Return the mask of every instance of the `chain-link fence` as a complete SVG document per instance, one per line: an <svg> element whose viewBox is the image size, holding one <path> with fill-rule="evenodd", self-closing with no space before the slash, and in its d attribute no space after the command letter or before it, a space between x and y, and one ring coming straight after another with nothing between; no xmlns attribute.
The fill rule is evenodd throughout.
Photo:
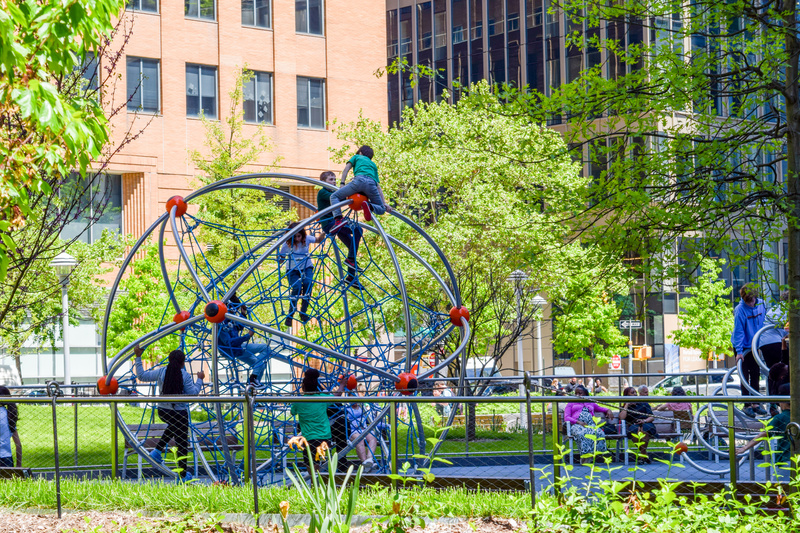
<svg viewBox="0 0 800 533"><path fill-rule="evenodd" d="M22 453L12 444L12 466L0 467L0 476L111 478L138 481L192 477L204 481L263 486L290 483L287 472L297 468L304 476L313 465L327 473L325 457L309 457L297 445L304 437L312 450L328 447L339 456L338 472L363 466L362 484L398 485L388 474L399 474L432 487L464 487L469 489L501 491L559 491L570 485L584 486L590 479L631 480L654 485L664 480L720 486L733 487L740 493L761 494L765 482L786 483L789 479L786 450L793 434L780 417L754 419L743 413L742 397L717 396L623 397L610 393L591 396L559 396L530 376L526 381L525 396L396 396L386 397L342 395L287 397L248 395L236 397L182 397L148 396L66 396L53 386L48 389L50 396L14 396L8 400L16 406L16 429ZM759 397L765 407L780 405L786 398ZM178 411L185 405L184 422L169 419L167 411ZM186 436L185 449L181 449L180 432ZM771 422L775 427L758 439Z"/></svg>

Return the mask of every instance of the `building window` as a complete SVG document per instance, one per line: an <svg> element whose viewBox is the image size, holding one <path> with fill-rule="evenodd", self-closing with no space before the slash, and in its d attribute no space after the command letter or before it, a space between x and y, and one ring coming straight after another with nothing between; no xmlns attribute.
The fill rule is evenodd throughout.
<svg viewBox="0 0 800 533"><path fill-rule="evenodd" d="M248 26L253 26L261 28L271 28L270 0L242 0L242 24Z"/></svg>
<svg viewBox="0 0 800 533"><path fill-rule="evenodd" d="M322 129L326 129L325 110L325 81L320 79L297 77L297 93L298 127L305 127Z"/></svg>
<svg viewBox="0 0 800 533"><path fill-rule="evenodd" d="M200 117L201 111L204 117L213 119L217 119L217 68L212 66L196 65L186 65L186 104L187 116L192 117Z"/></svg>
<svg viewBox="0 0 800 533"><path fill-rule="evenodd" d="M82 61L80 67L77 67L83 80L83 85L81 86L81 90L87 93L92 93L98 90L99 86L98 80L99 76L99 62L97 56L91 52L87 52Z"/></svg>
<svg viewBox="0 0 800 533"><path fill-rule="evenodd" d="M64 185L60 196L68 202L77 201L77 205L71 211L73 220L67 223L61 233L61 238L68 241L75 239L90 244L100 239L104 229L117 233L122 233L122 184L120 175L102 174L92 174L84 179L73 173Z"/></svg>
<svg viewBox="0 0 800 533"><path fill-rule="evenodd" d="M295 0L296 12L296 32L318 35L323 35L323 7L322 0Z"/></svg>
<svg viewBox="0 0 800 533"><path fill-rule="evenodd" d="M189 18L194 18L213 21L216 20L215 13L215 0L185 0L185 16Z"/></svg>
<svg viewBox="0 0 800 533"><path fill-rule="evenodd" d="M126 5L126 9L130 10L147 12L158 13L158 4L157 0L127 0Z"/></svg>
<svg viewBox="0 0 800 533"><path fill-rule="evenodd" d="M160 109L159 102L159 60L127 57L127 90L129 97L127 107L129 111L141 111L153 113L158 113Z"/></svg>
<svg viewBox="0 0 800 533"><path fill-rule="evenodd" d="M255 123L273 124L272 105L272 74L264 72L252 72L249 80L245 83L243 89L244 99L244 118L246 122Z"/></svg>

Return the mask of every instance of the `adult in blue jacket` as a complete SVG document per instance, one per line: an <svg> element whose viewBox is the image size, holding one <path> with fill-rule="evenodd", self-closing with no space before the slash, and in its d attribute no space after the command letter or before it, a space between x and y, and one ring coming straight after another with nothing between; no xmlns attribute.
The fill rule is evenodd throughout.
<svg viewBox="0 0 800 533"><path fill-rule="evenodd" d="M741 379L743 383L748 383L753 390L759 391L760 369L752 353L752 341L757 331L763 327L766 315L766 308L763 300L758 298L758 289L753 283L749 283L740 288L740 296L741 300L734 310L734 329L732 335L732 343L735 350L737 361L742 361L742 374ZM745 404L745 413L751 416L755 414L766 415L766 411L757 403ZM751 394L743 384L741 390L743 396L750 396Z"/></svg>
<svg viewBox="0 0 800 533"><path fill-rule="evenodd" d="M251 374L248 380L254 384L259 385L261 379L271 352L269 344L250 342L255 333L251 330L248 334L240 335L232 321L225 320L220 327L218 335L218 345L219 351L222 355L231 359L235 359L251 367Z"/></svg>

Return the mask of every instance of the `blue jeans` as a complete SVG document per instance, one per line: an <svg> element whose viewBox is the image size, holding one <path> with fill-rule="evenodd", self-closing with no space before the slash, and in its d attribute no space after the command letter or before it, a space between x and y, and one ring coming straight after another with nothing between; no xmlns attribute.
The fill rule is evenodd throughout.
<svg viewBox="0 0 800 533"><path fill-rule="evenodd" d="M289 316L295 315L296 307L296 303L299 296L301 300L301 314L305 314L309 304L309 298L311 291L313 280L313 267L309 267L302 271L296 269L288 271L288 280L291 291L290 308Z"/></svg>
<svg viewBox="0 0 800 533"><path fill-rule="evenodd" d="M343 186L331 195L330 200L332 205L342 202L350 196L357 193L364 194L368 199L372 207L372 211L377 215L383 215L386 210L377 182L368 176L359 175L354 177L353 181ZM331 214L335 217L342 217L341 209L337 209Z"/></svg>
<svg viewBox="0 0 800 533"><path fill-rule="evenodd" d="M363 235L363 230L359 225L355 225L351 231L350 227L346 226L340 229L336 235L340 241L344 244L348 251L348 255L347 258L354 262L357 254L359 245ZM334 223L334 219L329 219L324 222L321 222L321 229L327 234Z"/></svg>
<svg viewBox="0 0 800 533"><path fill-rule="evenodd" d="M251 373L256 375L259 381L267 365L267 360L271 352L270 346L268 344L248 342L237 349L232 349L226 346L220 346L219 349L220 354L230 359L234 359L252 368Z"/></svg>

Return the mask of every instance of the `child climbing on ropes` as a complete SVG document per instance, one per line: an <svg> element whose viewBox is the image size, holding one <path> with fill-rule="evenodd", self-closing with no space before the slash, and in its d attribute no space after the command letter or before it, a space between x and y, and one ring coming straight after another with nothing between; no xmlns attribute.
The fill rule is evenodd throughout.
<svg viewBox="0 0 800 533"><path fill-rule="evenodd" d="M392 210L387 205L380 187L377 167L373 161L374 151L370 146L365 145L360 147L356 154L348 161L343 174L343 185L331 195L330 200L332 205L343 201L351 195L360 193L366 196L369 201L363 204L364 218L368 221L372 221L372 212L379 215ZM335 234L345 226L346 222L343 218L340 208L333 211L335 222L328 233ZM352 182L345 186L344 181L350 168L353 169L354 177Z"/></svg>
<svg viewBox="0 0 800 533"><path fill-rule="evenodd" d="M300 321L305 324L310 318L307 313L313 282L314 264L311 257L309 246L322 240L322 234L314 235L308 235L304 227L293 235L291 243L287 242L283 244L280 253L281 261L287 261L286 271L290 288L291 300L289 312L284 325L291 328L294 315L297 309L297 300L300 299ZM293 222L288 225L287 230L297 227L298 222Z"/></svg>
<svg viewBox="0 0 800 533"><path fill-rule="evenodd" d="M360 241L363 235L363 231L359 225L354 225L352 229L344 224L335 234L348 250L348 254L345 261L348 271L347 283L354 279L357 268L356 263L356 257ZM331 197L333 192L322 186L317 195L317 202L318 212L331 206ZM319 220L323 231L327 234L332 234L331 230L334 225L334 218L330 213ZM335 185L336 180L335 173L326 171L320 174L320 180L326 184Z"/></svg>

